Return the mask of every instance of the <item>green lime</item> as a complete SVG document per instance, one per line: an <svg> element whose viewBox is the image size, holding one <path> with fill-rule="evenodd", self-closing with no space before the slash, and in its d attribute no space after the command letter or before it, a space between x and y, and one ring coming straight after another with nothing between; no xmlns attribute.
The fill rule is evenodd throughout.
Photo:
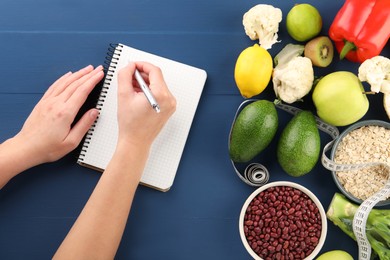
<svg viewBox="0 0 390 260"><path fill-rule="evenodd" d="M318 10L313 6L309 4L297 4L291 9L287 15L286 24L287 30L291 37L296 40L302 42L306 41L313 38L319 34L322 28L322 18Z"/></svg>

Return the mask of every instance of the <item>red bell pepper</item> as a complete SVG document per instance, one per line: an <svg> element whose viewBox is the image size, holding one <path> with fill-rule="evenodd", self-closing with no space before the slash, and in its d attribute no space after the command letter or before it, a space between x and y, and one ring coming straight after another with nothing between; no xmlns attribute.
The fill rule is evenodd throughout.
<svg viewBox="0 0 390 260"><path fill-rule="evenodd" d="M330 27L329 32L329 37L334 41L336 48L340 54L340 59L346 58L351 61L361 63L365 60L373 57L379 55L389 39L390 33L390 0L346 0L344 4L335 17L333 22Z"/></svg>

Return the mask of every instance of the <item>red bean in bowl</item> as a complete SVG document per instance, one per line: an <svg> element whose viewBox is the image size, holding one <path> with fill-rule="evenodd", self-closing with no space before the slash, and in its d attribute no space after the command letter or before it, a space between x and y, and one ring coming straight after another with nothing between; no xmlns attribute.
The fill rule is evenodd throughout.
<svg viewBox="0 0 390 260"><path fill-rule="evenodd" d="M261 187L251 194L244 205L241 212L240 219L240 233L242 241L250 254L256 259L312 259L320 251L325 239L327 226L325 212L321 204L315 196L308 190L302 186L291 182L273 182Z"/></svg>

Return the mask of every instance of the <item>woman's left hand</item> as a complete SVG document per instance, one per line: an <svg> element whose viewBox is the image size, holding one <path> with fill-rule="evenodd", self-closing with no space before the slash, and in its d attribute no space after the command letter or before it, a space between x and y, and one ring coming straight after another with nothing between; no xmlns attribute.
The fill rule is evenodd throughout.
<svg viewBox="0 0 390 260"><path fill-rule="evenodd" d="M104 75L102 66L99 66L94 69L92 64L74 73L70 72L64 75L51 85L42 98L37 104L25 122L20 132L15 136L25 147L31 156L31 164L34 165L57 160L76 148L90 127L96 119L98 115L98 110L92 109L86 112L79 121L72 125L78 112L92 90L102 79Z"/></svg>

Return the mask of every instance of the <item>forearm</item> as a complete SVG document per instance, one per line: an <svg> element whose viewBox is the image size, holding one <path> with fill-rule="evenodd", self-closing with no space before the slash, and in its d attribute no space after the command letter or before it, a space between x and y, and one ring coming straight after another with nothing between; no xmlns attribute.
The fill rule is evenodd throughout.
<svg viewBox="0 0 390 260"><path fill-rule="evenodd" d="M0 189L11 179L18 174L39 163L35 161L34 156L30 150L28 150L28 146L17 136L16 136L3 142L0 146Z"/></svg>
<svg viewBox="0 0 390 260"><path fill-rule="evenodd" d="M147 159L149 148L142 151L136 147L131 148L128 144L120 143L113 157L80 215L69 233L55 255L55 259L97 259L113 259L119 245L126 223L132 202Z"/></svg>

